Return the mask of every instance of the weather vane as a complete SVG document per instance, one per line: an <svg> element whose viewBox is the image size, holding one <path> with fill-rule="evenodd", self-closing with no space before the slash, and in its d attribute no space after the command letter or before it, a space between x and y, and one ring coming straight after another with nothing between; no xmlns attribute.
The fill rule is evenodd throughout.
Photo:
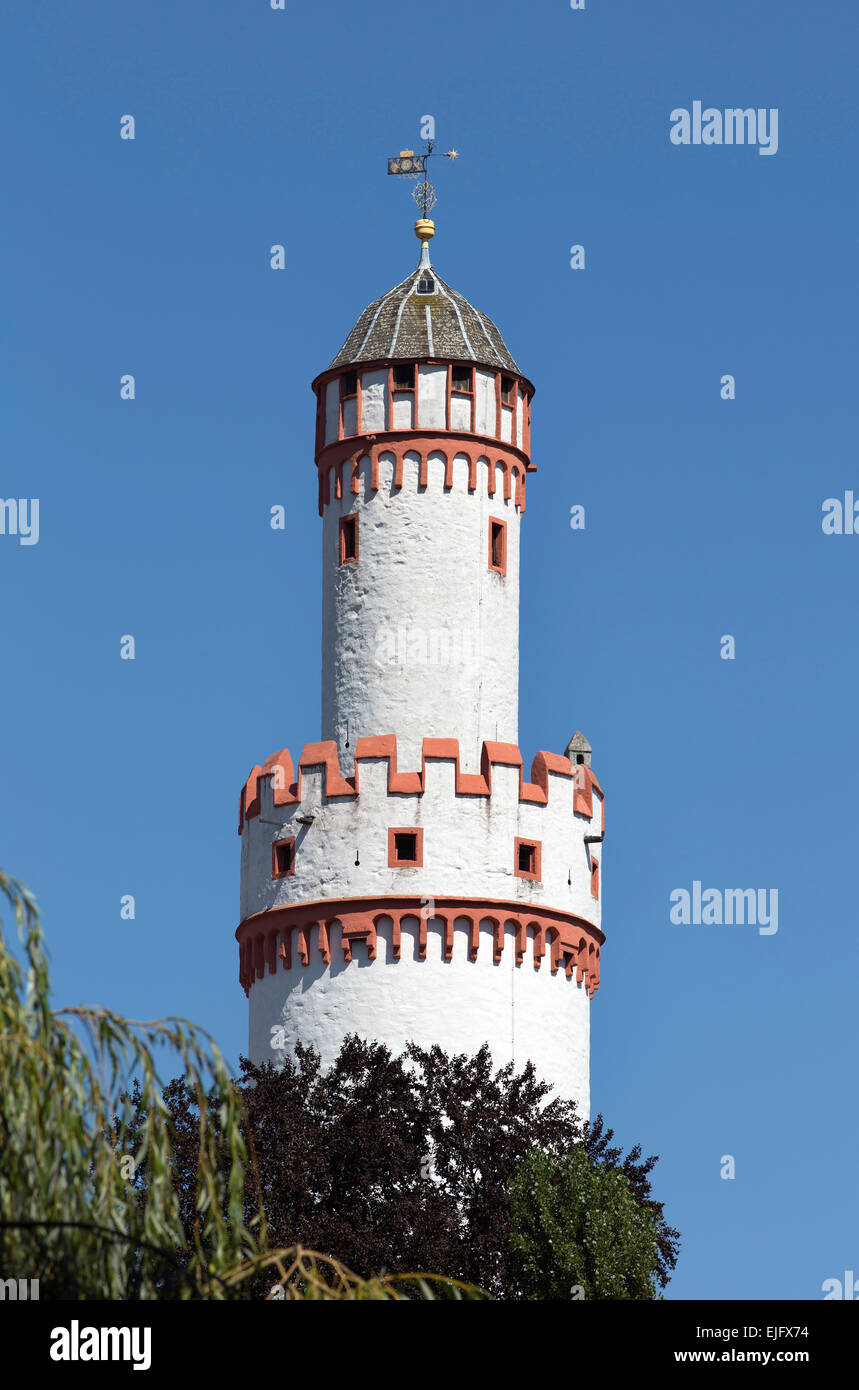
<svg viewBox="0 0 859 1390"><path fill-rule="evenodd" d="M446 152L434 151L432 140L427 140L426 153L417 154L412 150L402 150L398 156L387 160L387 171L389 175L398 175L420 180L412 191L415 202L421 207L424 220L436 203L436 192L427 175L427 160L435 154L452 159L458 158L458 151L452 150Z"/></svg>

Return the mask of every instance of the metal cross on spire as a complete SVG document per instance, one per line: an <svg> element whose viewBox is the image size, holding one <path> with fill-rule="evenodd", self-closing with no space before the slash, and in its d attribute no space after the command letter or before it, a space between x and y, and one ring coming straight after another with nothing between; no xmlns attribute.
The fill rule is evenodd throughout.
<svg viewBox="0 0 859 1390"><path fill-rule="evenodd" d="M387 171L389 175L398 175L420 180L413 189L413 197L421 209L425 220L436 202L436 192L427 175L427 160L434 155L454 159L458 157L458 151L452 150L446 152L434 151L434 141L427 140L425 153L417 154L412 150L402 150L398 156L387 160Z"/></svg>

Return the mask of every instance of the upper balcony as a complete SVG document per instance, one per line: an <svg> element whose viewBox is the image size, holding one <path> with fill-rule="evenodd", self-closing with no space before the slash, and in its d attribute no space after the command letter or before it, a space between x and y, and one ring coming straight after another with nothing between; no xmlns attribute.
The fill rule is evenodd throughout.
<svg viewBox="0 0 859 1390"><path fill-rule="evenodd" d="M316 459L327 446L351 437L408 431L430 432L441 436L448 433L474 435L511 445L527 457L530 451L530 383L520 376L464 362L424 361L384 362L365 369L351 368L326 372L314 384L317 394Z"/></svg>

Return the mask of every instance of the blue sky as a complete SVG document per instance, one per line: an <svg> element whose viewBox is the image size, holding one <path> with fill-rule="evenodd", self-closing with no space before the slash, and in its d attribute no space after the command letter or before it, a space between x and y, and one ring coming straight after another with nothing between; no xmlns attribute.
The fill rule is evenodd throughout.
<svg viewBox="0 0 859 1390"><path fill-rule="evenodd" d="M2 866L36 891L50 939L58 1003L103 1002L140 1019L180 1013L211 1029L234 1064L246 1044L247 1002L237 982L238 790L254 761L319 737L320 560L310 379L328 364L363 307L401 279L417 261L409 188L385 175L385 157L418 141L421 115L434 114L439 145L462 153L439 169L434 260L441 274L495 321L535 386L532 478L522 539L520 741L526 761L584 729L607 797L603 981L592 1010L592 1097L623 1141L661 1154L655 1185L685 1243L670 1297L821 1298L821 1283L859 1265L856 1183L856 603L859 536L823 534L822 502L859 487L855 440L857 18L849 1L735 0L718 6L588 0L583 13L553 3L295 4L274 13L266 0L60 6L5 0L2 19L5 307L0 495L41 499L38 545L0 535L3 647ZM779 148L671 145L669 113L700 98L705 106L779 109ZM669 893L703 885L779 890L779 931L671 924ZM274 503L287 507L286 532L267 525ZM286 246L286 271L268 268L273 243ZM123 893L136 895L136 921L119 919ZM119 379L134 373L137 399L120 401ZM569 269L572 243L586 246L586 270ZM118 138L124 113L136 116L136 140ZM124 633L137 641L135 662L118 659ZM586 506L585 531L569 529L574 503ZM721 635L735 636L736 659L720 659ZM736 377L736 400L720 399L723 374ZM735 1156L735 1180L720 1179L722 1155Z"/></svg>

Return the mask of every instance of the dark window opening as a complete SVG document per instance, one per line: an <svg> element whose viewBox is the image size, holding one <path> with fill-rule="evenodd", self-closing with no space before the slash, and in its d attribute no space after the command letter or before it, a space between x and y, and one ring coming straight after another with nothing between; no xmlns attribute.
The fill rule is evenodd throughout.
<svg viewBox="0 0 859 1390"><path fill-rule="evenodd" d="M517 837L514 842L514 873L518 876L539 882L542 876L541 859L542 846L540 841L534 841L524 840Z"/></svg>
<svg viewBox="0 0 859 1390"><path fill-rule="evenodd" d="M503 574L506 573L506 528L503 522L497 521L490 521L489 552L489 567Z"/></svg>
<svg viewBox="0 0 859 1390"><path fill-rule="evenodd" d="M395 833L394 838L395 859L399 862L405 862L414 863L417 857L417 836L413 833Z"/></svg>
<svg viewBox="0 0 859 1390"><path fill-rule="evenodd" d="M584 764L584 756L581 752L576 755L576 764L580 765Z"/></svg>
<svg viewBox="0 0 859 1390"><path fill-rule="evenodd" d="M340 519L340 563L357 560L358 552L357 518L354 514Z"/></svg>
<svg viewBox="0 0 859 1390"><path fill-rule="evenodd" d="M414 365L407 365L405 366L395 366L393 370L393 382L395 389L402 390L414 390Z"/></svg>
<svg viewBox="0 0 859 1390"><path fill-rule="evenodd" d="M435 283L433 277L426 275L422 275L418 283L417 294L435 294Z"/></svg>
<svg viewBox="0 0 859 1390"><path fill-rule="evenodd" d="M341 379L341 392L343 397L353 396L357 394L357 372L346 372Z"/></svg>
<svg viewBox="0 0 859 1390"><path fill-rule="evenodd" d="M456 392L467 394L472 394L472 374L470 368L458 367L452 367L452 380L451 389Z"/></svg>
<svg viewBox="0 0 859 1390"><path fill-rule="evenodd" d="M272 843L272 869L273 877L291 876L294 872L295 861L294 856L294 838Z"/></svg>
<svg viewBox="0 0 859 1390"><path fill-rule="evenodd" d="M513 379L508 377L502 377L501 382L501 394L502 404L511 405L513 401L513 395L515 383Z"/></svg>

